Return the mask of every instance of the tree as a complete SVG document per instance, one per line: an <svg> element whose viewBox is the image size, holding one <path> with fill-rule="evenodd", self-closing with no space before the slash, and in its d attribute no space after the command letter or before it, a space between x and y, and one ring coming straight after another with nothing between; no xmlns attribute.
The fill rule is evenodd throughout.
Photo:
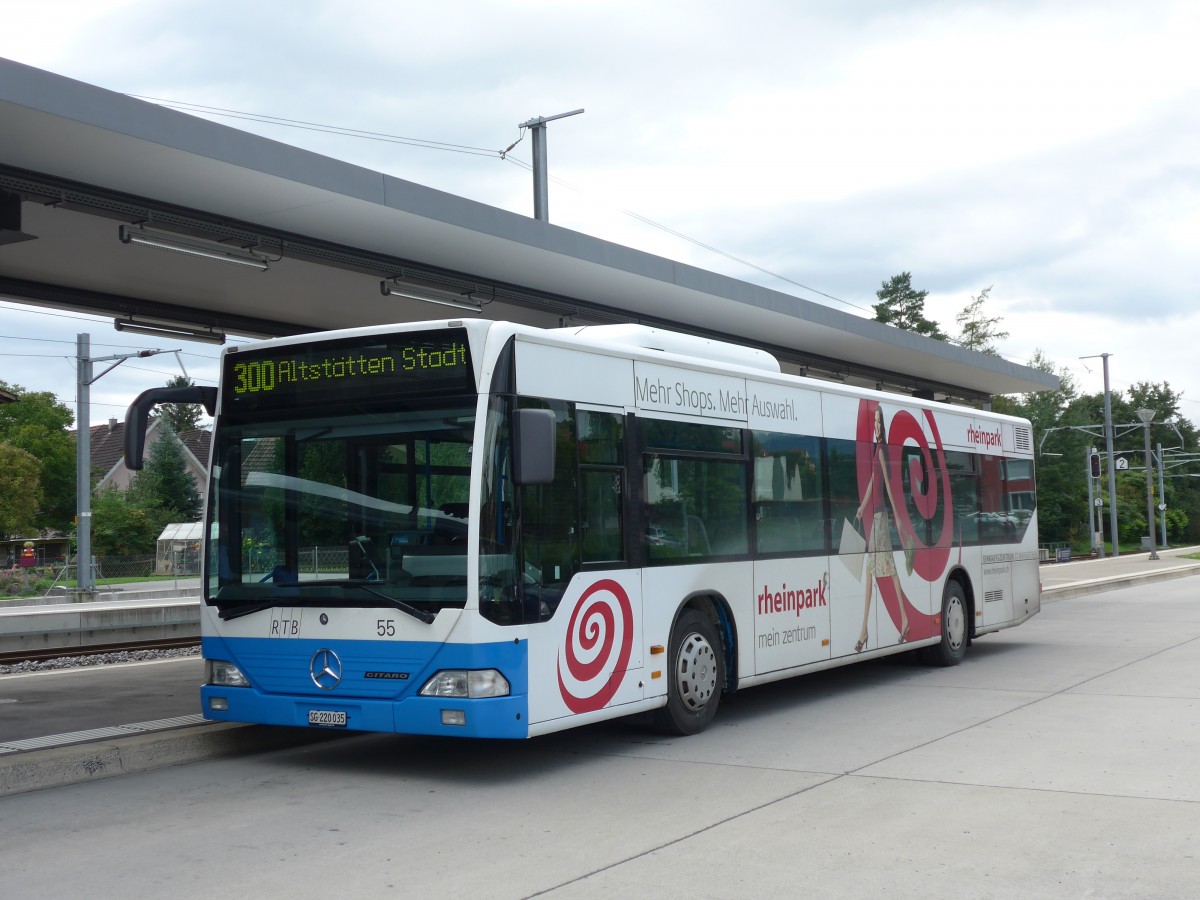
<svg viewBox="0 0 1200 900"><path fill-rule="evenodd" d="M1027 364L1032 369L1059 377L1059 387L1055 390L1049 390L1027 393L1016 398L1004 396L994 398L993 408L997 411L1030 419L1035 431L1035 437L1039 437L1045 429L1066 423L1060 421L1067 409L1078 400L1079 394L1075 379L1067 368L1058 368L1039 347Z"/></svg>
<svg viewBox="0 0 1200 900"><path fill-rule="evenodd" d="M1161 443L1163 447L1163 462L1166 467L1163 473L1164 496L1157 497L1158 483L1154 479L1155 504L1162 502L1167 505L1168 540L1196 541L1200 536L1200 487L1192 477L1182 477L1196 472L1200 466L1186 458L1200 446L1200 434L1194 425L1180 414L1180 403L1183 398L1171 388L1168 382L1157 383L1139 382L1129 387L1127 400L1122 396L1121 421L1130 423L1139 422L1137 410L1145 408L1156 412L1150 428L1152 446ZM1137 536L1145 533L1145 495L1144 472L1127 474L1131 507L1136 506L1142 529ZM1122 444L1131 451L1130 458L1140 461L1144 458L1144 432L1139 428L1130 434ZM1114 421L1119 411L1114 407Z"/></svg>
<svg viewBox="0 0 1200 900"><path fill-rule="evenodd" d="M163 435L151 448L144 468L135 480L131 490L136 500L146 505L158 507L169 515L168 521L188 522L198 520L202 507L202 501L198 491L195 479L187 469L182 446L177 436L163 423Z"/></svg>
<svg viewBox="0 0 1200 900"><path fill-rule="evenodd" d="M1017 398L997 397L993 408L1030 419L1034 429L1034 446L1040 450L1037 465L1038 507L1041 542L1067 541L1077 545L1088 545L1087 458L1089 447L1104 449L1105 442L1099 431L1104 419L1103 394L1080 395L1069 372L1059 369L1039 350L1029 365L1041 371L1060 375L1060 389L1027 394ZM1147 532L1143 434L1135 410L1148 407L1156 411L1151 440L1162 440L1168 471L1164 473L1164 497L1155 499L1167 503L1168 541L1200 541L1200 487L1193 478L1173 476L1200 468L1196 463L1172 462L1171 448L1179 445L1178 430L1184 450L1193 451L1200 436L1194 426L1178 416L1180 397L1166 384L1135 383L1126 394L1116 390L1111 394L1112 419L1118 433L1114 438L1114 451L1130 462L1130 470L1116 472L1118 536L1123 544L1135 544ZM1108 482L1107 474L1096 486L1107 510L1101 527L1110 541ZM1086 427L1093 433L1072 430L1070 426ZM1051 428L1060 429L1042 441ZM1174 429L1165 424L1173 419Z"/></svg>
<svg viewBox="0 0 1200 900"><path fill-rule="evenodd" d="M159 407L159 415L175 434L181 434L199 429L204 412L201 405L193 403L168 403ZM165 386L170 388L193 387L195 382L183 375L178 375L167 381Z"/></svg>
<svg viewBox="0 0 1200 900"><path fill-rule="evenodd" d="M1189 429L1194 432L1194 427L1181 418L1179 407L1179 403L1182 398L1170 387L1169 382L1159 384L1144 382L1137 382L1129 388L1129 406L1134 412L1134 418L1130 421L1139 421L1136 417L1136 409L1149 408L1155 412L1154 423L1163 424L1173 420L1179 421L1182 432L1186 433Z"/></svg>
<svg viewBox="0 0 1200 900"><path fill-rule="evenodd" d="M32 526L39 530L68 530L75 518L75 448L69 430L75 419L70 408L63 404L50 392L27 392L23 387L0 382L0 387L19 395L18 403L0 404L0 441L22 450L33 456L39 467L38 478L41 500Z"/></svg>
<svg viewBox="0 0 1200 900"><path fill-rule="evenodd" d="M994 342L1005 339L1009 336L1008 332L998 330L997 326L1003 320L999 317L989 317L984 314L983 306L989 300L992 286L987 286L955 317L960 330L960 335L955 342L966 348L995 356L999 354Z"/></svg>
<svg viewBox="0 0 1200 900"><path fill-rule="evenodd" d="M37 459L28 452L5 443L0 443L0 537L18 537L31 535L35 528L35 521L41 498L40 466Z"/></svg>
<svg viewBox="0 0 1200 900"><path fill-rule="evenodd" d="M1033 392L1016 397L996 398L993 407L997 411L1027 418L1033 427L1033 446L1038 450L1037 471L1039 538L1042 542L1087 543L1089 513L1085 469L1087 448L1096 440L1085 433L1063 427L1090 425L1103 419L1094 419L1085 399L1080 397L1074 378L1066 369L1060 369L1039 349L1028 363L1029 367L1060 377L1058 390ZM1048 436L1049 429L1061 429Z"/></svg>
<svg viewBox="0 0 1200 900"><path fill-rule="evenodd" d="M882 283L881 288L875 293L880 302L874 305L875 320L904 330L918 333L940 340L946 340L946 335L941 332L936 323L924 317L924 302L929 291L918 291L913 288L911 282L911 273L903 272Z"/></svg>
<svg viewBox="0 0 1200 900"><path fill-rule="evenodd" d="M132 492L123 493L115 490L102 490L95 494L92 505L93 521L91 533L93 555L100 557L123 556L142 556L156 553L157 538L171 518L162 508L147 503Z"/></svg>

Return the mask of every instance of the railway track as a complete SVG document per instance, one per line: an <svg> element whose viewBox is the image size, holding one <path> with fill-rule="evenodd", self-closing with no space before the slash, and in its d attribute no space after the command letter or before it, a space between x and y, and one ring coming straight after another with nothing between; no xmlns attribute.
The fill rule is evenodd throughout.
<svg viewBox="0 0 1200 900"><path fill-rule="evenodd" d="M0 611L0 666L11 666L30 661L35 663L64 658L140 651L171 650L200 644L200 600L193 597L129 598L117 601L7 607Z"/></svg>
<svg viewBox="0 0 1200 900"><path fill-rule="evenodd" d="M147 650L165 650L192 647L198 647L199 641L196 635L171 638L127 641L102 644L48 647L0 652L0 666L18 665L24 662L42 662L48 660L133 652Z"/></svg>

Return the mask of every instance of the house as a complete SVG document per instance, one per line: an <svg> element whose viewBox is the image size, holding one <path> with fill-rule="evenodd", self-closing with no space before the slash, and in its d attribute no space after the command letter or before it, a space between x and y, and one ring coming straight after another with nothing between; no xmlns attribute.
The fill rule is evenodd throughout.
<svg viewBox="0 0 1200 900"><path fill-rule="evenodd" d="M124 461L124 445L125 423L111 417L106 424L92 426L90 430L91 470L96 481L96 490L114 489L120 491L128 490L136 473L127 468ZM206 430L194 430L177 435L183 446L183 455L187 470L194 478L201 497L207 494L207 471L212 433ZM160 440L165 432L160 419L154 418L148 424L145 446L147 457L152 446Z"/></svg>
<svg viewBox="0 0 1200 900"><path fill-rule="evenodd" d="M61 566L71 552L70 538L58 536L31 535L26 537L0 539L0 567L13 568L26 543L32 543L37 566Z"/></svg>

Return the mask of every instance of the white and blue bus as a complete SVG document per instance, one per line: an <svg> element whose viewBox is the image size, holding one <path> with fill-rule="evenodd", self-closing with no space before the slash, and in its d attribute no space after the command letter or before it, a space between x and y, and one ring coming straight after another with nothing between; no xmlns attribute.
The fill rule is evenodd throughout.
<svg viewBox="0 0 1200 900"><path fill-rule="evenodd" d="M647 713L668 733L698 733L712 720L723 694L766 682L889 654L917 651L934 664L956 665L974 637L1024 622L1041 608L1031 430L1025 420L784 374L774 358L761 351L635 325L544 329L502 322L444 320L283 338L224 350L220 388L157 388L138 397L129 412L127 461L140 467L147 416L157 402L203 402L215 416L202 603L203 714L217 720L385 732L523 738L619 716Z"/></svg>

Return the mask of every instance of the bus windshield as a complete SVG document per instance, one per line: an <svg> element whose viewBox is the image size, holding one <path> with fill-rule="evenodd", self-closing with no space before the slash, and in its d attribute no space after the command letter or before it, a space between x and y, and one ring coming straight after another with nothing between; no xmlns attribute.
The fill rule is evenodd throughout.
<svg viewBox="0 0 1200 900"><path fill-rule="evenodd" d="M327 408L313 415L220 427L214 456L208 570L209 598L227 618L275 606L390 606L429 620L442 607L463 607L467 597L466 563L471 447L475 423L475 397L458 401L382 413L337 414Z"/></svg>

